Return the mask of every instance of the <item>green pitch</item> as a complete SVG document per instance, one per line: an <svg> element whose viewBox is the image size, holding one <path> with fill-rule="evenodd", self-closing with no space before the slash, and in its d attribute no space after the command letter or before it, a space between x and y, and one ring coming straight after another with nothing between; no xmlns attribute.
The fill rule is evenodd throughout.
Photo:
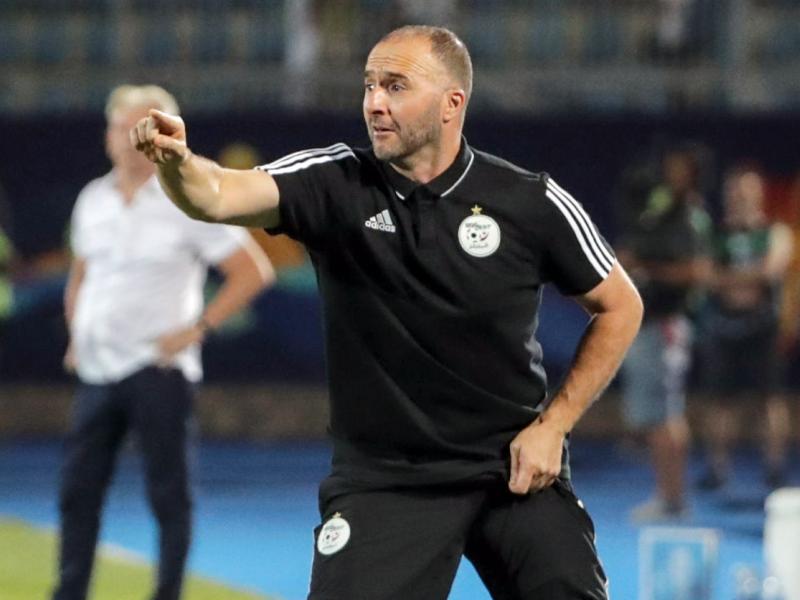
<svg viewBox="0 0 800 600"><path fill-rule="evenodd" d="M0 519L0 586L2 600L29 600L46 598L52 589L56 568L55 564L57 540L53 533L35 528L18 521ZM151 588L152 570L148 564L101 549L96 565L92 588L91 600L140 600L147 597ZM189 576L184 593L184 600L268 600L265 596L231 588L215 582L195 576Z"/></svg>

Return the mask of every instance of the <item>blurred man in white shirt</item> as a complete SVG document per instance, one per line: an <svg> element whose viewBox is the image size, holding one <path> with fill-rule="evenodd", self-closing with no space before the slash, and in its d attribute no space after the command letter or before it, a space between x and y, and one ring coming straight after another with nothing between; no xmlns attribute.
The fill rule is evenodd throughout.
<svg viewBox="0 0 800 600"><path fill-rule="evenodd" d="M65 296L65 312L71 338L64 365L77 373L80 381L68 438L60 495L61 535L59 581L53 600L85 600L89 585L104 496L122 440L130 430L136 434L143 457L149 502L159 526L159 568L153 600L177 600L180 596L191 533L191 497L187 459L190 436L194 384L201 379L200 346L206 336L274 280L274 270L264 254L244 229L191 221L164 195L155 176L155 166L131 146L127 131L152 108L176 112L177 104L171 95L157 86L121 86L111 92L106 109L107 124L106 149L114 168L108 174L89 183L80 194L73 212L71 234L74 257ZM208 268L213 265L223 274L224 284L204 308L203 288Z"/></svg>

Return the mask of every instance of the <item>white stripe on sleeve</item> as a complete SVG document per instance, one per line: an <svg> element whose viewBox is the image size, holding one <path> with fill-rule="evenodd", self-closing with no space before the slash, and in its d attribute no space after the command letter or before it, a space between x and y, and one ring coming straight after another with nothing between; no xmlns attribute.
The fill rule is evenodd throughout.
<svg viewBox="0 0 800 600"><path fill-rule="evenodd" d="M292 153L267 164L255 168L267 171L278 168L283 168L316 156L329 155L338 153L345 150L349 150L348 145L341 143L337 143L325 148L306 149Z"/></svg>
<svg viewBox="0 0 800 600"><path fill-rule="evenodd" d="M277 175L295 172L309 167L316 164L320 164L337 160L348 157L352 157L356 158L354 153L348 148L335 154L314 156L306 159L300 162L296 162L284 167L266 169L272 175Z"/></svg>
<svg viewBox="0 0 800 600"><path fill-rule="evenodd" d="M604 279L608 276L611 269L599 261L597 256L591 249L584 234L569 209L565 206L564 201L553 193L551 189L547 189L546 195L556 206L566 219L587 259L598 274Z"/></svg>
<svg viewBox="0 0 800 600"><path fill-rule="evenodd" d="M607 250L590 218L581 205L567 191L562 188L552 179L548 179L548 186L560 197L565 200L581 223L583 231L589 236L589 240L597 253L599 258L605 258L604 262L609 268L614 265L615 260L612 254Z"/></svg>

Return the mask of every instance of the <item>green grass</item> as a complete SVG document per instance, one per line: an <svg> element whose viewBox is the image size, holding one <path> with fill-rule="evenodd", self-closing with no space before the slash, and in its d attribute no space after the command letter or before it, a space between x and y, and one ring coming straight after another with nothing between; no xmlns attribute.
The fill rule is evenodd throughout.
<svg viewBox="0 0 800 600"><path fill-rule="evenodd" d="M2 600L42 600L48 597L54 583L57 539L52 532L32 527L20 521L0 519L0 587ZM147 597L151 589L153 571L149 564L101 548L96 562L90 600L140 600ZM201 577L190 575L185 586L183 600L267 600L266 596L235 589Z"/></svg>

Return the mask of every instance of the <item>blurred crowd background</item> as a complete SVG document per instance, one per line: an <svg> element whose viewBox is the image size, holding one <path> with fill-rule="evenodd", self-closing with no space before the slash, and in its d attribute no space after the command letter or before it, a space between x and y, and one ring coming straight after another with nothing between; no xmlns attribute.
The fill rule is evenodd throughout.
<svg viewBox="0 0 800 600"><path fill-rule="evenodd" d="M745 165L762 179L762 201L768 218L800 232L800 4L794 0L228 0L0 0L0 279L0 434L59 429L65 420L19 414L25 407L65 407L72 384L60 365L67 340L62 314L62 296L70 255L66 242L71 209L82 186L110 168L103 149L103 106L110 90L120 83L156 83L173 92L181 104L194 150L232 166L248 168L298 149L344 141L354 146L368 143L360 115L362 66L369 48L390 28L407 23L442 24L452 28L468 43L475 67L475 90L465 131L470 143L533 170L551 172L587 207L606 236L615 245L651 190L663 182L661 160L669 148L687 147L697 168L691 184L717 227L721 225L725 174ZM219 393L226 400L205 413L206 423L217 422L217 431L243 432L253 419L230 416L232 409L253 417L253 403L283 393L293 408L265 414L287 425L282 432L296 431L305 390L323 389L324 373L316 282L303 249L289 240L254 232L278 268L278 286L262 294L247 313L213 336L204 349L208 385L246 385L248 394ZM800 379L796 339L800 315L800 244L795 244L794 256L776 298L785 387L796 392ZM579 310L548 293L539 333L554 380L565 368L584 323ZM693 390L702 391L702 373L692 374ZM692 314L702 331L702 300ZM324 416L313 422L323 431Z"/></svg>
<svg viewBox="0 0 800 600"><path fill-rule="evenodd" d="M472 110L506 110L528 114L555 111L660 113L666 110L720 110L725 112L798 109L800 85L796 73L800 36L797 26L800 8L793 0L236 0L221 2L210 0L5 0L0 3L0 37L3 41L1 110L14 114L101 109L109 89L122 78L155 81L167 85L194 112L316 107L321 100L327 109L349 111L360 86L358 71L367 52L381 32L411 21L449 25L466 40L479 70Z"/></svg>

